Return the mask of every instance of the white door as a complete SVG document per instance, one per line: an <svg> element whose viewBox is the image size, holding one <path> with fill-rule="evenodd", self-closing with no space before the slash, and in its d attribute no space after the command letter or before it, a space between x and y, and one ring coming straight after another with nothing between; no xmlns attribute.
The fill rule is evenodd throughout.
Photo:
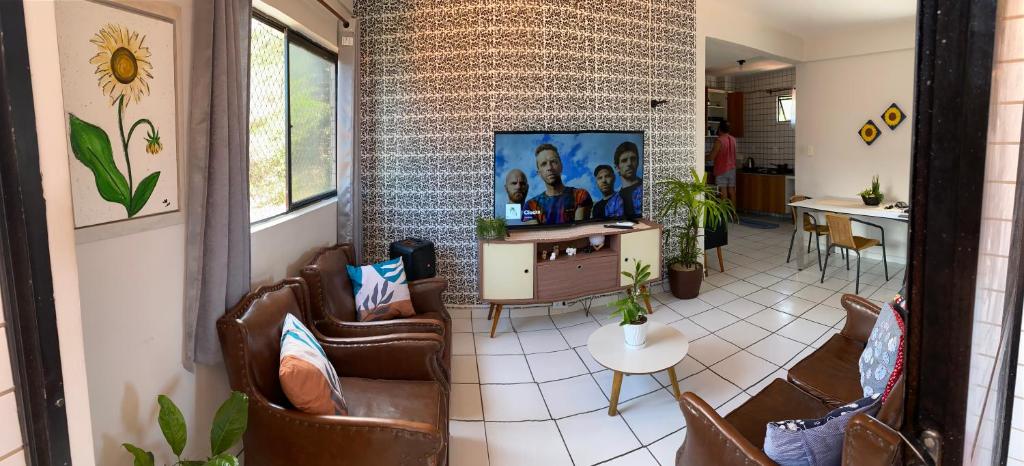
<svg viewBox="0 0 1024 466"><path fill-rule="evenodd" d="M534 245L530 243L496 243L483 243L481 263L482 296L484 300L520 300L532 299L534 295L534 268L535 260Z"/></svg>
<svg viewBox="0 0 1024 466"><path fill-rule="evenodd" d="M621 271L633 272L636 261L640 261L651 266L650 271L652 280L660 279L661 253L660 255L661 241L660 230L655 228L621 235L620 262ZM629 280L620 275L620 284L624 286L630 284Z"/></svg>

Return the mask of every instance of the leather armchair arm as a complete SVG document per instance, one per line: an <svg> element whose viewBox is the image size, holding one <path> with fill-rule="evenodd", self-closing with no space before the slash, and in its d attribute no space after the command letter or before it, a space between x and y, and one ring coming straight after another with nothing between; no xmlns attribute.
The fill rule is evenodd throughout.
<svg viewBox="0 0 1024 466"><path fill-rule="evenodd" d="M843 444L842 461L843 466L885 466L902 465L901 456L902 458L901 438L897 432L878 420L864 413L854 415L847 426Z"/></svg>
<svg viewBox="0 0 1024 466"><path fill-rule="evenodd" d="M412 281L408 282L410 293L414 308L419 313L430 312L434 311L439 312L445 316L447 321L447 311L443 301L442 294L447 290L448 284L446 279L436 277Z"/></svg>
<svg viewBox="0 0 1024 466"><path fill-rule="evenodd" d="M286 409L278 406L267 404L265 400L253 400L250 407L249 428L245 435L245 448L246 464L252 466L291 464L334 464L339 462L352 465L427 465L438 455L444 444L444 431L437 426L406 420L314 415Z"/></svg>
<svg viewBox="0 0 1024 466"><path fill-rule="evenodd" d="M867 299L853 294L844 294L841 300L841 304L847 313L847 320L841 333L842 335L862 343L866 343L880 311L879 307Z"/></svg>
<svg viewBox="0 0 1024 466"><path fill-rule="evenodd" d="M773 466L777 465L766 454L748 441L734 427L698 396L691 392L685 392L680 401L680 407L686 420L687 431L683 445L677 452L676 465L700 465L745 466L756 465Z"/></svg>
<svg viewBox="0 0 1024 466"><path fill-rule="evenodd" d="M440 335L444 335L444 326L434 319L411 318L403 318L390 320L362 322L346 322L333 319L317 321L314 327L327 338L356 338L388 335L396 333L430 333Z"/></svg>
<svg viewBox="0 0 1024 466"><path fill-rule="evenodd" d="M375 379L437 381L447 390L447 381L441 365L444 340L439 334L407 334L380 336L339 340L335 339L321 339L320 343L329 359L342 376Z"/></svg>

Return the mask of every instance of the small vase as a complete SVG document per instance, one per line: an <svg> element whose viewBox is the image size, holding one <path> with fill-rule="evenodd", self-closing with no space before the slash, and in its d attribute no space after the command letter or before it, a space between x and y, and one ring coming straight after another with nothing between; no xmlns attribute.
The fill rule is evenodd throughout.
<svg viewBox="0 0 1024 466"><path fill-rule="evenodd" d="M630 348L634 348L638 349L644 347L646 343L647 333L647 322L638 325L630 324L622 326L624 335L625 345Z"/></svg>

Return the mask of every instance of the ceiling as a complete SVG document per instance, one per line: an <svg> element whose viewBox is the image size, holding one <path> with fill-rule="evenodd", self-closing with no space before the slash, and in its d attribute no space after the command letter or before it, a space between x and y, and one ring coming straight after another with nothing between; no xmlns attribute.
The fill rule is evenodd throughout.
<svg viewBox="0 0 1024 466"><path fill-rule="evenodd" d="M917 0L728 0L724 0L727 4L760 18L777 28L805 39L819 35L832 30L881 22L895 21L912 17L916 14Z"/></svg>
<svg viewBox="0 0 1024 466"><path fill-rule="evenodd" d="M721 76L733 76L774 70L793 66L795 64L756 49L707 36L706 43L705 68L708 75ZM747 60L742 66L738 65L737 60Z"/></svg>

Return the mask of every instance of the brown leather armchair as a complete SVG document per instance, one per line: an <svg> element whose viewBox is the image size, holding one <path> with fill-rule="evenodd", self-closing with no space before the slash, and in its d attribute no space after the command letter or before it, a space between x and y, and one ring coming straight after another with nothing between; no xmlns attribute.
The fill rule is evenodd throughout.
<svg viewBox="0 0 1024 466"><path fill-rule="evenodd" d="M320 249L308 265L302 269L301 274L309 287L313 322L319 332L328 337L337 338L361 337L399 333L434 333L443 337L444 343L442 358L445 369L450 369L451 341L451 319L443 301L442 294L447 288L447 281L441 278L423 279L409 282L410 294L417 316L383 321L358 322L353 289L346 269L347 265L356 266L354 250L351 244L345 243Z"/></svg>
<svg viewBox="0 0 1024 466"><path fill-rule="evenodd" d="M337 370L349 412L348 416L328 416L307 414L294 409L282 391L278 376L281 328L286 314L290 313L305 321L309 313L307 290L303 281L297 278L258 288L218 321L217 326L232 389L246 393L250 397L248 427L244 437L246 464L252 466L309 465L421 465L442 466L446 464L449 387L439 363L444 340L438 334L401 334L320 341L325 353Z"/></svg>
<svg viewBox="0 0 1024 466"><path fill-rule="evenodd" d="M853 295L844 295L842 303L848 314L844 329L789 371L788 380L776 379L756 395L724 417L691 391L683 394L680 403L688 427L685 439L676 456L676 465L776 465L762 450L767 422L791 419L810 419L822 417L836 407L862 397L857 361L864 347L880 309L869 301ZM885 466L901 464L902 449L897 431L901 427L904 401L904 382L902 376L875 417L862 414L855 416L847 426L843 449L843 465Z"/></svg>

